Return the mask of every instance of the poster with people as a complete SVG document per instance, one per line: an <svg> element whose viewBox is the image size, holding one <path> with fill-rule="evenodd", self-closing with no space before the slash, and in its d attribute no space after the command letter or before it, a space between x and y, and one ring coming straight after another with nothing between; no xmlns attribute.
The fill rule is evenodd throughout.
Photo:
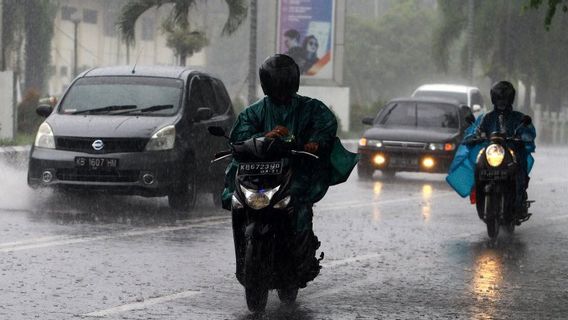
<svg viewBox="0 0 568 320"><path fill-rule="evenodd" d="M332 57L333 53L334 15L334 0L280 0L279 4L278 39L278 52L286 54L292 57L300 67L301 76L322 79L333 79L333 61Z"/></svg>

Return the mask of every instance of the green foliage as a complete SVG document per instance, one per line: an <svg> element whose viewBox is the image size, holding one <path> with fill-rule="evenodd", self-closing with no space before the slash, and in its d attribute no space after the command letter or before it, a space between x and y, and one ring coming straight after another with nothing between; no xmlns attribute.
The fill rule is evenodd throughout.
<svg viewBox="0 0 568 320"><path fill-rule="evenodd" d="M537 102L557 111L566 97L565 89L568 84L568 65L560 63L568 54L568 40L565 36L565 31L568 26L568 21L563 19L558 22L557 28L551 28L548 32L543 28L534 27L541 24L543 18L546 13L535 10L525 10L525 5L521 2L505 0L475 0L473 40L474 57L482 68L483 75L488 77L493 82L504 79L514 82L521 81L527 86L535 86L537 95ZM467 2L460 2L449 0L438 0L441 18L441 23L450 23L454 16L466 17ZM461 28L457 37L455 35L436 45L445 46L445 51L455 43L457 38L465 34L466 28ZM522 104L528 107L529 97L519 97L517 104ZM452 24L439 28L436 32L451 28ZM438 60L446 60L445 56L434 56ZM442 39L444 35L436 34L435 39ZM442 65L444 61L437 61L437 65ZM462 59L462 64L467 63Z"/></svg>
<svg viewBox="0 0 568 320"><path fill-rule="evenodd" d="M355 105L368 104L373 101L392 98L400 95L407 96L423 81L433 75L436 71L430 54L431 46L431 31L434 25L435 13L432 9L416 1L406 0L395 2L388 12L376 20L366 20L356 17L348 17L346 24L345 51L345 83L351 87L352 93L352 100Z"/></svg>
<svg viewBox="0 0 568 320"><path fill-rule="evenodd" d="M25 6L24 10L25 26L25 88L39 90L41 93L45 91L51 57L51 46L54 30L54 22L57 6L49 0L38 0L32 1L28 0L22 2Z"/></svg>
<svg viewBox="0 0 568 320"><path fill-rule="evenodd" d="M209 44L204 32L198 30L190 31L189 12L196 8L198 0L130 0L123 6L119 15L117 24L124 40L129 45L134 44L135 40L135 28L136 22L143 13L153 8L158 8L166 4L174 5L169 15L163 23L163 30L167 37L167 46L173 49L180 58L181 64L185 65L185 58L198 51ZM229 14L223 28L222 35L231 35L240 27L246 18L248 13L248 1L244 0L225 0L229 9Z"/></svg>
<svg viewBox="0 0 568 320"><path fill-rule="evenodd" d="M568 12L568 0L529 0L528 4L524 7L527 8L538 9L543 3L547 2L546 14L545 19L545 27L548 31L552 23L553 18L556 13L557 7L560 7L564 13Z"/></svg>
<svg viewBox="0 0 568 320"><path fill-rule="evenodd" d="M39 103L40 94L38 90L34 89L29 89L25 94L22 101L18 104L17 109L18 116L17 131L20 134L26 134L30 135L35 134L39 126L43 120L40 116L36 114L36 109Z"/></svg>

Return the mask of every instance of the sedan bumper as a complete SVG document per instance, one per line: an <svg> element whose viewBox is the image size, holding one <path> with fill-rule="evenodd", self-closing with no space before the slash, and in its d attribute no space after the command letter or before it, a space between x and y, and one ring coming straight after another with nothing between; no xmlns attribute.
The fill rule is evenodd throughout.
<svg viewBox="0 0 568 320"><path fill-rule="evenodd" d="M174 150L166 151L96 154L90 154L78 152L38 148L34 148L30 153L28 176L28 185L34 188L41 187L52 187L91 191L105 191L120 194L151 196L164 196L181 177L181 167L183 163L181 155ZM116 160L118 164L116 168L97 168L81 167L76 164L76 157L93 158L102 158Z"/></svg>
<svg viewBox="0 0 568 320"><path fill-rule="evenodd" d="M358 151L361 156L360 164L368 166L380 170L418 172L441 173L447 173L454 156L454 151L448 151L412 150L406 150L402 148L385 148L363 147L360 146Z"/></svg>

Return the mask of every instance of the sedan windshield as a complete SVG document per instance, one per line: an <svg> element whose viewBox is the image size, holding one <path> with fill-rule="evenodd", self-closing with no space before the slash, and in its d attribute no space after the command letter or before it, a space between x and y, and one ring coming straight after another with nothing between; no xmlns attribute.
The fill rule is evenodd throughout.
<svg viewBox="0 0 568 320"><path fill-rule="evenodd" d="M175 114L179 108L182 94L183 81L177 79L148 77L92 77L90 78L83 78L74 83L64 98L59 109L59 113L68 114L93 114L116 115L141 115L162 116Z"/></svg>
<svg viewBox="0 0 568 320"><path fill-rule="evenodd" d="M459 123L456 106L445 104L406 102L398 102L388 106L385 110L384 116L379 119L379 123L383 125L404 126L435 128L440 128L459 129Z"/></svg>

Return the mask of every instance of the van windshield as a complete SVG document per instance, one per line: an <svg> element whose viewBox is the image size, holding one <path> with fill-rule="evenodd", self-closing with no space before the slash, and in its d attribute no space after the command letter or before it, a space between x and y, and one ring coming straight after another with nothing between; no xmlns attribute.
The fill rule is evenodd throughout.
<svg viewBox="0 0 568 320"><path fill-rule="evenodd" d="M169 78L116 76L114 77L92 77L79 79L71 87L63 99L58 112L64 114L89 114L112 115L129 115L166 116L176 114L181 104L183 80Z"/></svg>

